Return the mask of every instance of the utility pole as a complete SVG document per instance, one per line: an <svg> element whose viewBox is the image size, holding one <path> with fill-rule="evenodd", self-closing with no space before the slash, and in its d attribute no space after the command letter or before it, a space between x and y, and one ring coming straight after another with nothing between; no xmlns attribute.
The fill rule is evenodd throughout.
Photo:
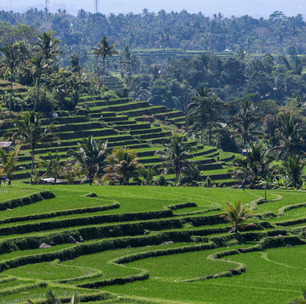
<svg viewBox="0 0 306 304"><path fill-rule="evenodd" d="M98 13L99 11L99 0L95 0L94 13Z"/></svg>

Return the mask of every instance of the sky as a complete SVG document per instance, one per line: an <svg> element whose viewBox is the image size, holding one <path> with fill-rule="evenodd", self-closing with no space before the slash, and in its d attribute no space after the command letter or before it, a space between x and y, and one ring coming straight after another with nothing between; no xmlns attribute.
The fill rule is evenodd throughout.
<svg viewBox="0 0 306 304"><path fill-rule="evenodd" d="M161 8L168 12L174 11L179 12L184 9L191 13L197 13L201 11L205 16L211 16L215 13L221 12L225 16L229 17L233 15L240 16L247 14L256 18L263 17L267 17L273 12L277 10L282 11L288 16L294 16L298 14L302 14L306 20L306 1L304 0L218 0L141 0L99 0L99 11L107 15L111 13L140 13L142 9L146 8L157 13ZM94 12L94 0L50 0L50 10L53 12L59 8L68 10L69 14L76 15L78 10L82 8L87 11ZM0 0L0 10L10 10L10 1L12 2L12 9L16 12L23 12L32 7L36 7L42 10L45 6L45 0L4 0Z"/></svg>

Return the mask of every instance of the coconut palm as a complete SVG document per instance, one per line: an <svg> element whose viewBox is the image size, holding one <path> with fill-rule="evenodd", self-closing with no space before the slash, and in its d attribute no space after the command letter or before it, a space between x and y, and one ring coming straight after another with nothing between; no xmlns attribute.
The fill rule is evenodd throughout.
<svg viewBox="0 0 306 304"><path fill-rule="evenodd" d="M211 145L212 131L213 124L220 121L223 106L223 102L217 99L216 95L209 95L211 90L207 89L202 86L202 87L196 89L196 95L191 99L191 103L186 107L190 113L189 118L193 123L191 127L193 129L199 129L201 133L201 143L203 143L203 131L207 126L209 130L209 145Z"/></svg>
<svg viewBox="0 0 306 304"><path fill-rule="evenodd" d="M38 35L37 36L38 41L34 44L34 48L40 52L44 55L45 63L48 63L48 65L52 64L55 60L57 56L62 52L59 48L60 41L56 37L55 39L56 32L52 31L48 31ZM45 86L47 83L47 73L45 73Z"/></svg>
<svg viewBox="0 0 306 304"><path fill-rule="evenodd" d="M63 168L60 162L60 156L57 154L53 154L50 150L47 154L47 156L40 155L39 158L44 162L42 166L46 167L46 172L47 173L43 174L53 178L53 184L55 185L57 180L59 179L63 172Z"/></svg>
<svg viewBox="0 0 306 304"><path fill-rule="evenodd" d="M128 75L128 81L131 82L131 80L132 70L133 70L139 66L139 61L137 57L130 51L130 47L128 45L124 47L122 52L121 55L121 60L120 62L124 69L127 71Z"/></svg>
<svg viewBox="0 0 306 304"><path fill-rule="evenodd" d="M8 184L11 185L12 174L15 170L17 166L18 160L19 147L17 146L14 151L9 152L7 153L2 149L0 147L0 162L1 160L0 176L3 172L5 173L8 180Z"/></svg>
<svg viewBox="0 0 306 304"><path fill-rule="evenodd" d="M19 67L23 66L24 63L27 57L28 52L24 43L20 42L21 43L14 43L6 44L1 48L0 49L1 54L2 52L2 56L0 59L0 71L4 74L9 74L11 86L10 93L9 112L11 112L13 92L13 83L16 71Z"/></svg>
<svg viewBox="0 0 306 304"><path fill-rule="evenodd" d="M40 84L41 76L42 72L46 70L49 65L50 61L48 62L49 61L45 59L45 55L42 53L36 53L28 62L30 65L30 69L33 75L37 76L37 90L35 102L33 111L35 112L39 94Z"/></svg>
<svg viewBox="0 0 306 304"><path fill-rule="evenodd" d="M107 164L106 160L107 156L107 151L108 153L107 147L108 141L104 142L100 141L96 142L92 135L87 138L83 139L81 143L78 144L78 151L73 150L69 150L67 153L68 156L72 156L82 167L85 176L80 183L84 183L88 178L91 186L95 177L100 177L104 169Z"/></svg>
<svg viewBox="0 0 306 304"><path fill-rule="evenodd" d="M103 80L104 82L105 70L105 61L107 56L108 56L112 57L114 54L118 54L118 53L115 49L116 46L113 42L110 46L107 37L104 35L100 43L97 43L96 41L96 47L93 48L94 51L93 52L97 57L101 57L102 58L103 66Z"/></svg>
<svg viewBox="0 0 306 304"><path fill-rule="evenodd" d="M64 177L68 182L69 185L73 185L74 181L79 177L81 176L82 172L82 167L79 162L74 162L72 156L65 161L62 172Z"/></svg>
<svg viewBox="0 0 306 304"><path fill-rule="evenodd" d="M139 168L138 173L139 176L135 177L134 176L134 180L141 183L141 185L152 185L153 181L154 181L154 177L156 174L155 169L149 166L148 168L142 167ZM141 177L142 179L138 178Z"/></svg>
<svg viewBox="0 0 306 304"><path fill-rule="evenodd" d="M161 158L162 162L161 167L164 168L163 173L164 175L168 174L169 170L174 170L176 177L177 181L183 174L188 172L194 169L193 162L186 158L191 157L193 152L197 151L197 148L184 141L183 136L175 135L170 139L170 143L166 144L163 150L158 150L154 153Z"/></svg>
<svg viewBox="0 0 306 304"><path fill-rule="evenodd" d="M248 141L253 138L256 127L262 116L262 115L257 106L255 106L253 102L249 100L245 100L247 101L240 102L239 105L239 111L233 118L233 124L238 134L241 134L242 138L243 138L244 146L245 147Z"/></svg>
<svg viewBox="0 0 306 304"><path fill-rule="evenodd" d="M257 186L264 187L265 191L265 202L267 199L266 191L268 187L269 189L273 184L273 180L271 175L269 174L267 174L266 177L259 177L259 179L257 183L256 184Z"/></svg>
<svg viewBox="0 0 306 304"><path fill-rule="evenodd" d="M35 150L38 144L49 144L55 142L59 144L61 142L59 137L53 133L55 127L51 124L50 126L42 127L41 114L31 111L24 114L21 120L17 119L13 120L15 131L8 132L3 136L6 138L12 138L18 141L24 145L29 145L31 152L32 159L31 164L31 169L30 184L32 184L33 169L35 153Z"/></svg>
<svg viewBox="0 0 306 304"><path fill-rule="evenodd" d="M242 180L244 179L250 183L253 187L261 179L265 179L269 174L272 175L275 168L271 164L271 160L270 156L271 150L264 143L258 142L259 143L254 143L247 148L246 158L240 157L235 158L234 163L237 167L233 173L233 178L238 178Z"/></svg>
<svg viewBox="0 0 306 304"><path fill-rule="evenodd" d="M275 137L279 143L274 149L280 151L280 155L285 152L285 160L289 160L288 159L289 154L292 157L299 149L304 143L304 138L305 132L303 127L301 123L297 122L294 118L290 113L284 113L279 119L278 123L279 127L275 131Z"/></svg>
<svg viewBox="0 0 306 304"><path fill-rule="evenodd" d="M303 176L303 171L306 166L306 161L302 160L301 156L297 155L295 155L292 159L290 156L288 161L283 162L283 164L286 174L289 178L293 187L296 188L301 184Z"/></svg>
<svg viewBox="0 0 306 304"><path fill-rule="evenodd" d="M241 201L237 201L236 203L235 201L234 207L231 203L227 202L227 203L229 207L225 208L226 214L220 215L220 217L224 217L226 221L231 222L234 231L237 232L242 229L248 226L254 226L255 224L248 223L243 225L240 225L245 221L253 216L251 212L246 209L249 205L250 204L244 204L243 206Z"/></svg>
<svg viewBox="0 0 306 304"><path fill-rule="evenodd" d="M126 183L128 183L128 178L127 174L134 172L139 170L141 166L138 161L139 160L136 149L132 149L124 147L117 147L113 149L112 154L107 157L108 166L106 168L106 173L103 180L116 180L119 175Z"/></svg>

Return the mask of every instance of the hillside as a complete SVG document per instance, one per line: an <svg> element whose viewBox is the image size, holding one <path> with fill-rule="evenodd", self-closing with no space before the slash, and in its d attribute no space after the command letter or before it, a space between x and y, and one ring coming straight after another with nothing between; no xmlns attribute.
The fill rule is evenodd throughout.
<svg viewBox="0 0 306 304"><path fill-rule="evenodd" d="M55 132L61 139L61 145L54 144L48 145L39 145L36 151L36 163L41 162L38 157L42 155L46 156L48 151L59 154L63 163L67 158L66 152L71 149L76 149L79 142L84 138L92 135L96 139L108 141L108 147L111 148L119 146L137 149L137 153L140 158L139 162L146 167L159 164L160 160L155 154L156 150L160 149L163 143L168 142L172 130L185 126L185 114L181 111L174 111L163 106L154 106L148 102L144 101L129 101L126 99L117 99L108 101L102 100L93 100L89 97L83 96L83 101L78 104L83 108L84 115L64 116L43 119L43 125L46 126L53 122L56 127ZM213 147L198 145L196 141L189 142L198 148L197 152L190 157L199 163L199 168L202 172L202 178L204 182L208 175L217 183L226 181L228 186L237 182L231 180L231 175L227 173L228 168L233 166L234 153L226 153ZM23 146L19 158L19 166L14 174L13 179L18 180L28 181L30 174L30 169L31 159L29 146ZM8 122L0 132L1 137L13 126ZM167 178L173 178L175 175L168 175ZM45 172L41 169L41 174Z"/></svg>
<svg viewBox="0 0 306 304"><path fill-rule="evenodd" d="M100 304L113 303L263 303L284 303L301 295L301 287L305 286L304 274L306 265L303 256L305 252L305 193L301 191L268 191L268 201L263 201L263 190L210 189L206 188L132 187L48 186L31 186L16 184L10 187L1 187L0 212L0 301L5 304L24 303L29 298L38 303L44 298L46 287L51 288L66 303L75 291L81 296L82 303ZM239 199L249 204L254 213L253 225L238 235L229 233L231 226L220 217L227 201L234 202ZM89 195L93 190L97 196ZM44 248L38 249L45 242Z"/></svg>

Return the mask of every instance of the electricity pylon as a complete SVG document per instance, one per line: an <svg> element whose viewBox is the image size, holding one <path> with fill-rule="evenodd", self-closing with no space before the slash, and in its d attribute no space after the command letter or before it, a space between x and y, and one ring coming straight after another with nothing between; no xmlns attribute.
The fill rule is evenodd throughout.
<svg viewBox="0 0 306 304"><path fill-rule="evenodd" d="M99 12L99 0L95 0L94 12L97 13Z"/></svg>
<svg viewBox="0 0 306 304"><path fill-rule="evenodd" d="M50 0L45 0L45 6L47 10L48 12L49 10L49 8Z"/></svg>

